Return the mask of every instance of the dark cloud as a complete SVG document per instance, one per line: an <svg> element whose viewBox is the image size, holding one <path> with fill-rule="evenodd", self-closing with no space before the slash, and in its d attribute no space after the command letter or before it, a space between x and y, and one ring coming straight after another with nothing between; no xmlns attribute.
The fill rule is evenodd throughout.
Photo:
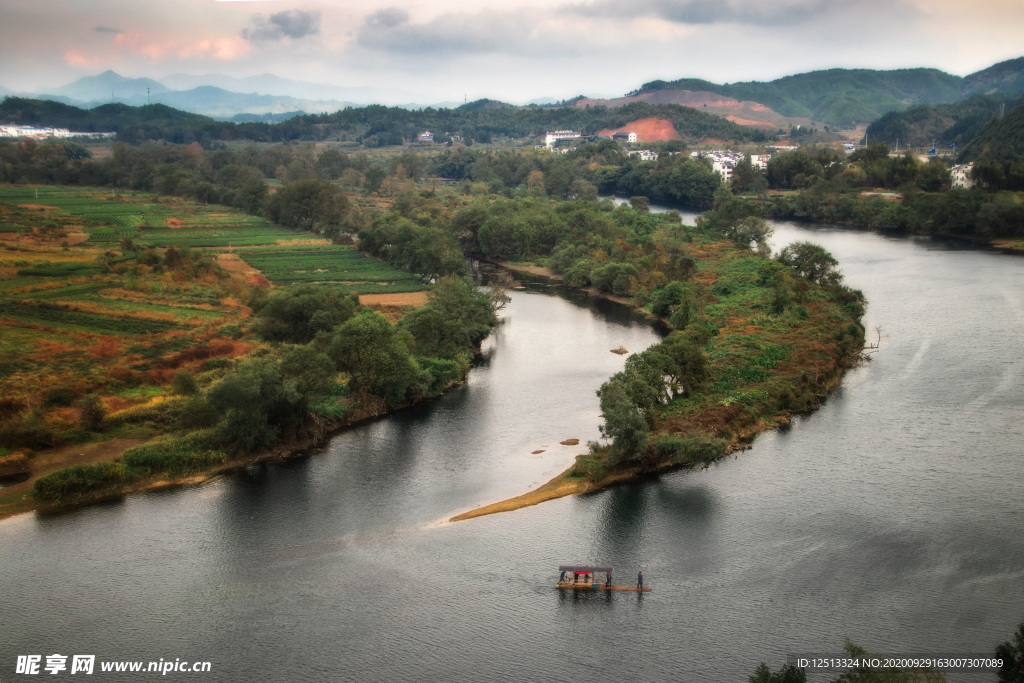
<svg viewBox="0 0 1024 683"><path fill-rule="evenodd" d="M702 25L724 23L750 24L772 26L802 23L831 12L837 5L826 0L792 0L780 2L765 2L761 0L638 0L629 6L628 17L655 17L678 23ZM622 5L618 0L600 0L591 3L567 6L565 10L585 16L606 17L623 16ZM899 4L899 0L895 0L892 4Z"/></svg>
<svg viewBox="0 0 1024 683"><path fill-rule="evenodd" d="M259 14L252 18L250 27L243 30L241 34L246 40L255 41L274 41L286 38L296 39L320 33L321 12L317 11L287 10L266 16Z"/></svg>
<svg viewBox="0 0 1024 683"><path fill-rule="evenodd" d="M391 7L379 10L368 16L366 20L366 26L373 28L392 28L399 26L408 22L409 16L405 10L397 7Z"/></svg>
<svg viewBox="0 0 1024 683"><path fill-rule="evenodd" d="M93 30L94 32L116 34L120 34L124 32L119 29L103 26L96 26Z"/></svg>
<svg viewBox="0 0 1024 683"><path fill-rule="evenodd" d="M368 16L356 35L356 41L362 47L380 51L404 54L441 55L466 54L512 54L522 56L539 55L542 48L544 56L563 55L577 49L564 41L540 39L536 34L537 26L535 18L522 13L494 12L488 11L471 14L447 14L425 23L411 22L407 13L399 8L392 7L380 10Z"/></svg>

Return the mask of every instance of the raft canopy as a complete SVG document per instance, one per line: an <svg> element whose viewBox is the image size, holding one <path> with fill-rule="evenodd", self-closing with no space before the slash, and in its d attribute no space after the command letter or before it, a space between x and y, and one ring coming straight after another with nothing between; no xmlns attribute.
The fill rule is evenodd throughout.
<svg viewBox="0 0 1024 683"><path fill-rule="evenodd" d="M590 573L611 573L613 568L609 567L587 566L583 565L559 565L559 572L567 572Z"/></svg>

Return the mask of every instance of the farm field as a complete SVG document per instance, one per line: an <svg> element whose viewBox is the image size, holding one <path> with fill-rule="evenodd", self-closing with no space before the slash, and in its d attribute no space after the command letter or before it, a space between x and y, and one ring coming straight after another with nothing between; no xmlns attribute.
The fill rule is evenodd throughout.
<svg viewBox="0 0 1024 683"><path fill-rule="evenodd" d="M53 212L80 219L80 229L88 234L88 242L100 245L130 238L140 245L159 247L178 246L213 248L230 248L235 246L274 244L299 238L298 234L262 219L226 208L197 204L174 198L160 198L138 193L123 193L108 189L95 188L41 186L1 186L0 201L47 214ZM13 232L26 227L11 221L1 232Z"/></svg>
<svg viewBox="0 0 1024 683"><path fill-rule="evenodd" d="M248 249L240 249L234 252L275 284L329 283L342 285L360 294L376 294L414 292L426 289L419 277L397 269L367 256L350 246L340 245L302 245Z"/></svg>
<svg viewBox="0 0 1024 683"><path fill-rule="evenodd" d="M118 404L114 396L139 385L164 382L184 361L173 360L181 353L195 355L190 348L217 348L215 355L235 355L249 346L236 340L250 312L241 302L247 289L245 281L220 270L210 256L194 250L181 250L174 260L131 243L101 244L74 239L78 217L62 210L10 205L12 195L36 194L33 188L0 188L7 201L0 200L0 211L20 228L0 234L0 403L13 410L31 410L44 421L59 423L69 409L61 406L86 393L95 392ZM47 197L43 187L39 203L55 208L54 196ZM213 357L206 350L199 356Z"/></svg>
<svg viewBox="0 0 1024 683"><path fill-rule="evenodd" d="M225 207L197 204L174 198L160 198L138 193L120 193L104 188L37 186L0 186L0 200L13 209L5 212L0 232L15 237L31 230L33 224L60 219L67 229L85 232L83 245L107 249L119 245L122 240L131 240L134 248L144 247L201 249L234 252L275 285L318 283L339 284L361 294L412 293L426 289L419 278L369 257L349 246L329 244L327 240L313 235L299 233L273 224L259 217L245 214ZM77 267L98 272L104 269L91 260ZM128 261L135 254L124 254L123 258Z"/></svg>
<svg viewBox="0 0 1024 683"><path fill-rule="evenodd" d="M0 394L20 405L39 404L50 415L51 393L116 395L135 386L161 384L183 366L201 372L203 358L238 355L250 346L245 330L250 313L243 303L252 284L267 283L281 287L317 283L336 285L358 294L393 295L424 292L427 288L419 278L367 256L350 246L334 245L317 236L295 232L228 208L100 188L0 185ZM262 275L229 267L239 259ZM199 349L200 361L173 359ZM225 259L225 267L218 266L217 255Z"/></svg>

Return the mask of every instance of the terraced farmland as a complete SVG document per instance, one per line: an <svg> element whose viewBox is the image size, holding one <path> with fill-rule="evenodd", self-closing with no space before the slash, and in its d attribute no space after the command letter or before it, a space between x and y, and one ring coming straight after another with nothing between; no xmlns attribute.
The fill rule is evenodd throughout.
<svg viewBox="0 0 1024 683"><path fill-rule="evenodd" d="M340 245L305 245L252 249L240 249L235 252L253 267L260 270L273 284L311 283L332 283L345 285L352 291L362 294L411 292L427 289L419 277L397 269L364 255L352 247Z"/></svg>
<svg viewBox="0 0 1024 683"><path fill-rule="evenodd" d="M36 187L0 186L0 201L22 206L51 207L65 214L81 218L83 230L89 234L88 243L104 244L130 238L140 244L157 247L180 246L221 249L239 246L272 245L299 237L297 233L273 224L263 219L222 207L197 204L177 200L169 204L160 203L148 195L119 195L110 190L93 188L40 186Z"/></svg>

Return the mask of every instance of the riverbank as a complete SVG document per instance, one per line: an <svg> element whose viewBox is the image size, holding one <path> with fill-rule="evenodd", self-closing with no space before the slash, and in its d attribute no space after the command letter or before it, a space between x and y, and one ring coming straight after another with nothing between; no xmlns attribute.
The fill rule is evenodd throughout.
<svg viewBox="0 0 1024 683"><path fill-rule="evenodd" d="M680 434L701 433L725 440L726 447L718 459L750 447L749 442L760 432L788 425L794 415L816 409L829 393L838 386L846 369L856 363L863 345L863 333L860 329L856 357L846 353L824 355L802 355L794 363L772 367L778 377L796 378L795 386L785 386L780 393L789 396L788 405L782 402L771 405L770 401L752 405L737 396L714 396L689 410L671 405L662 413L651 433L652 437ZM677 459L644 457L640 464L608 468L609 472L595 478L584 474L594 469L593 454L581 454L573 465L540 487L524 494L473 509L451 517L449 521L456 522L496 513L512 511L566 496L593 493L615 486L640 481L685 468L708 467L710 461L681 461ZM746 337L750 334L751 319L732 318L718 332L719 338ZM514 271L552 280L561 280L557 273L541 266L498 263ZM834 341L834 330L822 329L813 343L820 346ZM630 300L605 294L587 287L589 293L632 306ZM647 310L634 306L649 318L664 321ZM756 347L760 350L774 345L763 339ZM598 453L598 471L604 469L604 455ZM798 401L793 392L800 390L802 384L804 389ZM713 385L721 379L713 376L707 381Z"/></svg>
<svg viewBox="0 0 1024 683"><path fill-rule="evenodd" d="M412 403L381 412L358 412L350 420L321 422L319 434L280 443L255 453L234 457L214 467L179 477L170 477L163 473L137 479L124 486L96 491L62 504L49 504L32 496L32 485L41 477L67 467L117 462L127 449L157 440L116 438L85 444L72 444L39 453L32 458L32 464L42 467L32 472L25 480L0 488L0 520L31 512L42 514L59 514L95 504L116 501L133 494L168 490L202 485L230 474L242 468L257 464L280 462L303 457L322 447L334 436L348 429L389 416L418 404ZM463 384L465 380L451 382L442 389L441 394Z"/></svg>

